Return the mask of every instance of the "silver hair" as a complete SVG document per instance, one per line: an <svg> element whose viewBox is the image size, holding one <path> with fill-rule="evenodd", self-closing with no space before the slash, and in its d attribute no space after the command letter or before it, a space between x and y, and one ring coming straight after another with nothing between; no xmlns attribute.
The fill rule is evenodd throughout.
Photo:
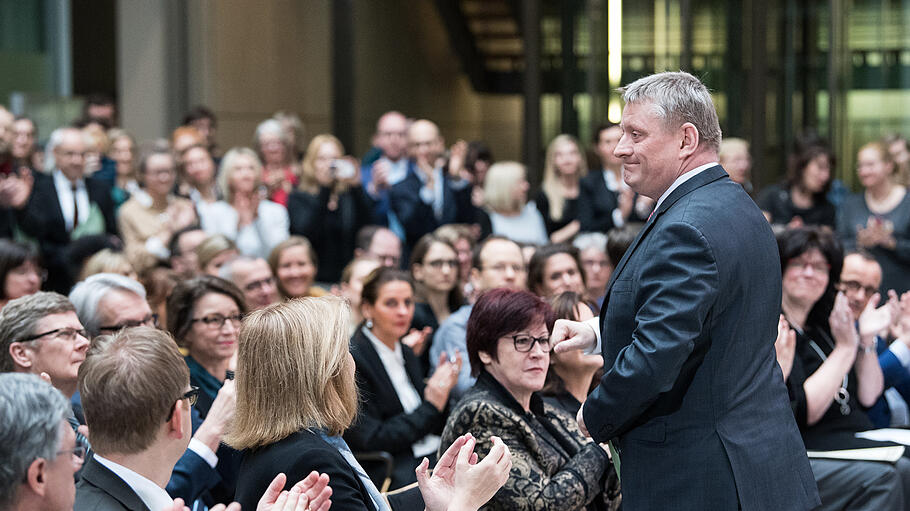
<svg viewBox="0 0 910 511"><path fill-rule="evenodd" d="M98 308L100 302L109 291L120 290L134 293L142 299L146 299L146 290L140 283L128 277L119 274L109 273L100 273L91 276L76 285L70 293L69 298L75 307L76 313L91 339L100 334L101 319Z"/></svg>
<svg viewBox="0 0 910 511"><path fill-rule="evenodd" d="M588 249L594 248L606 253L607 241L607 236L600 232L588 232L579 234L573 241L572 243L580 252Z"/></svg>
<svg viewBox="0 0 910 511"><path fill-rule="evenodd" d="M0 312L0 372L9 372L15 370L15 365L9 352L10 344L24 338L35 334L36 325L40 320L49 315L75 311L72 303L64 296L55 292L38 292L9 301Z"/></svg>
<svg viewBox="0 0 910 511"><path fill-rule="evenodd" d="M257 125L254 136L257 146L261 137L266 134L274 134L279 136L282 141L287 145L290 145L290 140L280 121L272 118L263 121Z"/></svg>
<svg viewBox="0 0 910 511"><path fill-rule="evenodd" d="M81 137L81 132L76 128L68 126L64 126L56 129L51 133L45 147L45 166L44 171L48 173L52 172L56 167L56 163L54 155L54 151L63 141L63 139L67 132L79 132Z"/></svg>
<svg viewBox="0 0 910 511"><path fill-rule="evenodd" d="M694 125L699 135L699 145L704 144L715 151L719 150L722 135L716 111L707 87L696 77L688 73L681 72L662 72L645 77L619 89L626 103L651 103L655 112L664 122L666 128L675 129L688 122Z"/></svg>
<svg viewBox="0 0 910 511"><path fill-rule="evenodd" d="M238 255L228 260L220 267L218 276L223 279L233 283L239 286L234 280L234 266L238 263L253 263L260 259L258 258L242 255Z"/></svg>
<svg viewBox="0 0 910 511"><path fill-rule="evenodd" d="M0 423L0 469L0 509L12 509L16 501L18 490L33 461L40 458L50 461L56 459L62 442L63 422L72 412L66 399L59 391L35 375L18 373L0 374L0 415L3 419Z"/></svg>

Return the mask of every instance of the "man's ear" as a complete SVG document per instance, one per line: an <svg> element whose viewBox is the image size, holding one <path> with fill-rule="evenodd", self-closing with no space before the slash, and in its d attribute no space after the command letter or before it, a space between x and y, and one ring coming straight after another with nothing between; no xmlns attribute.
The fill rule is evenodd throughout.
<svg viewBox="0 0 910 511"><path fill-rule="evenodd" d="M42 458L37 458L29 465L26 473L26 477L24 482L32 492L40 496L45 496L49 490L47 480L47 476L46 472L48 467L48 461Z"/></svg>
<svg viewBox="0 0 910 511"><path fill-rule="evenodd" d="M696 152L700 139L697 128L691 123L688 122L683 124L681 128L682 132L682 136L680 142L680 148L679 153L681 158L685 158L690 156Z"/></svg>
<svg viewBox="0 0 910 511"><path fill-rule="evenodd" d="M472 286L475 290L479 289L479 285L481 278L481 273L478 268L472 267L470 273L469 279Z"/></svg>
<svg viewBox="0 0 910 511"><path fill-rule="evenodd" d="M183 406L184 400L181 399L176 401L173 406L170 420L166 424L168 437L182 439L187 435L191 436L192 432L190 426L190 431L186 431L184 419L183 420L184 415L191 413L191 408Z"/></svg>
<svg viewBox="0 0 910 511"><path fill-rule="evenodd" d="M32 368L33 364L30 351L24 343L14 342L9 345L9 353L15 365L27 369Z"/></svg>

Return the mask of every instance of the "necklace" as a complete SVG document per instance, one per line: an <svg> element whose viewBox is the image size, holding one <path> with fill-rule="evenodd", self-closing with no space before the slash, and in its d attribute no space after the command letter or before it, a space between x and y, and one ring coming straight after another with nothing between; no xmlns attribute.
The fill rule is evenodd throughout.
<svg viewBox="0 0 910 511"><path fill-rule="evenodd" d="M849 381L849 370L843 378L841 387L837 391L834 397L834 401L839 405L839 410L842 415L846 416L850 414L852 410L849 403L850 395L847 389ZM814 340L810 338L800 329L794 327L799 334L809 339L809 346L813 349L823 362L827 360L827 356ZM819 333L832 350L835 348L833 341L830 340L825 332L819 330Z"/></svg>

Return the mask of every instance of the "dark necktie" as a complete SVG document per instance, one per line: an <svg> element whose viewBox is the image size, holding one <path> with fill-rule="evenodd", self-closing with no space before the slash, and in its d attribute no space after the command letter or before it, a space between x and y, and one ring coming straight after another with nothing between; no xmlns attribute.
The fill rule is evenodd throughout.
<svg viewBox="0 0 910 511"><path fill-rule="evenodd" d="M79 221L79 213L77 197L77 186L74 182L72 185L73 203L73 232L77 228Z"/></svg>

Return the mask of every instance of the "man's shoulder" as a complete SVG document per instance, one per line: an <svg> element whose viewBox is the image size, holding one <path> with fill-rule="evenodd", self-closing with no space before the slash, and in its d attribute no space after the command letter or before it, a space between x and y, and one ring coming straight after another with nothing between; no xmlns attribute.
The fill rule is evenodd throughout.
<svg viewBox="0 0 910 511"><path fill-rule="evenodd" d="M126 482L91 456L85 463L80 481L76 486L76 496L74 504L74 511L104 510L147 510L147 508L138 496Z"/></svg>

